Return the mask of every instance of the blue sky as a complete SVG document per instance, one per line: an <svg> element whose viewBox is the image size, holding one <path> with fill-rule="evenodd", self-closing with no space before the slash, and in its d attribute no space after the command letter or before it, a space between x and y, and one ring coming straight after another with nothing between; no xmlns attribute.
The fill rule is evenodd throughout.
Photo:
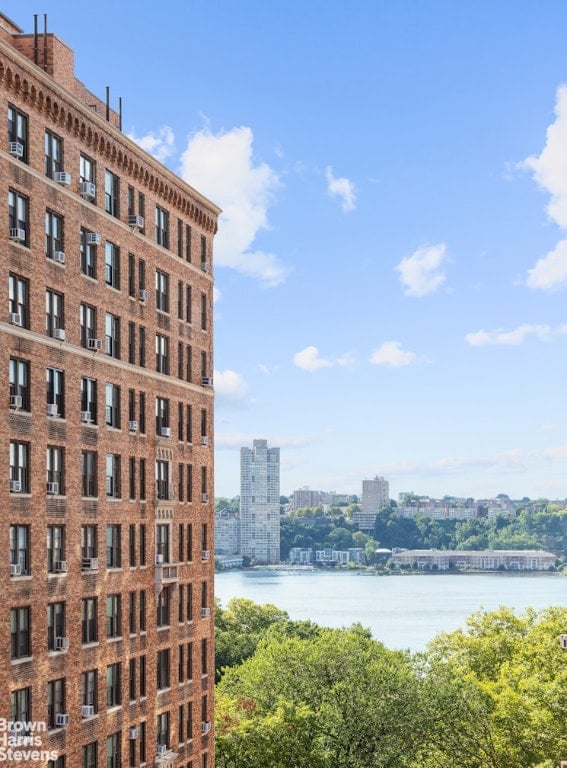
<svg viewBox="0 0 567 768"><path fill-rule="evenodd" d="M239 447L261 437L281 448L283 494L302 486L360 494L362 479L379 474L389 479L392 497L403 491L436 495L567 498L567 413L566 408L567 294L567 5L562 0L390 1L305 0L280 3L256 0L74 3L69 0L45 0L42 8L26 0L4 0L2 10L28 32L33 30L33 13L48 13L48 28L75 49L76 75L100 97L110 85L112 104L123 98L124 130L225 210L216 242L216 494L232 496L239 492Z"/></svg>

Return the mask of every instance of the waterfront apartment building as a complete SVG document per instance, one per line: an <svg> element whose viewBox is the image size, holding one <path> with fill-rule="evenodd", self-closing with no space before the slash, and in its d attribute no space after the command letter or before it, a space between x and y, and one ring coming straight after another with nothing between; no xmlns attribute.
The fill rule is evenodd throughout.
<svg viewBox="0 0 567 768"><path fill-rule="evenodd" d="M0 479L0 577L3 595L0 628L0 719L39 724L41 749L52 753L41 764L51 768L100 768L144 765L213 768L213 536L212 247L219 209L122 134L120 114L74 79L74 52L46 28L29 35L0 14L0 198L6 206L0 229L0 281L5 297L0 322L0 452L4 474Z"/></svg>
<svg viewBox="0 0 567 768"><path fill-rule="evenodd" d="M271 564L278 563L280 558L280 448L268 448L267 440L258 439L253 441L253 448L242 447L240 454L240 553L258 564Z"/></svg>
<svg viewBox="0 0 567 768"><path fill-rule="evenodd" d="M477 551L443 550L401 550L393 553L392 560L394 567L399 568L404 566L421 570L427 569L446 570L451 567L466 570L544 571L554 569L557 560L557 556L549 552L538 550L481 550Z"/></svg>
<svg viewBox="0 0 567 768"><path fill-rule="evenodd" d="M380 509L389 505L389 482L384 479L384 477L375 476L374 479L365 479L362 483L362 492L360 512L355 512L353 516L353 520L358 526L360 530L373 531L376 515Z"/></svg>

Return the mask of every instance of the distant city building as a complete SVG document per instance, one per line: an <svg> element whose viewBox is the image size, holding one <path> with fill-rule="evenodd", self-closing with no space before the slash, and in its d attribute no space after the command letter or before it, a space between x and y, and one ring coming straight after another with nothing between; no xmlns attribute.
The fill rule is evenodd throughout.
<svg viewBox="0 0 567 768"><path fill-rule="evenodd" d="M328 506L340 504L348 504L352 503L354 499L353 495L345 494L340 494L335 491L328 491L312 490L306 486L293 492L293 499L292 508L296 510L307 507L310 508L321 506Z"/></svg>
<svg viewBox="0 0 567 768"><path fill-rule="evenodd" d="M362 485L361 511L353 513L353 522L357 525L360 530L373 531L376 515L380 509L389 505L389 482L382 477L377 476L371 480L363 480Z"/></svg>
<svg viewBox="0 0 567 768"><path fill-rule="evenodd" d="M215 551L215 555L235 555L239 553L240 537L240 521L239 514L234 512L215 512L215 528L214 533Z"/></svg>
<svg viewBox="0 0 567 768"><path fill-rule="evenodd" d="M267 440L259 439L253 441L253 449L241 447L240 535L240 553L251 558L255 563L266 564L278 563L280 558L280 512L279 508L280 490L280 448L268 448Z"/></svg>
<svg viewBox="0 0 567 768"><path fill-rule="evenodd" d="M302 548L296 547L290 549L289 554L289 562L292 564L311 564L313 561L313 550L309 548Z"/></svg>
<svg viewBox="0 0 567 768"><path fill-rule="evenodd" d="M428 569L434 567L440 570L446 570L451 567L466 569L526 571L524 570L541 571L548 570L555 566L557 558L553 553L537 550L484 550L480 551L440 550L402 550L392 555L392 561L395 567L406 566L419 569Z"/></svg>
<svg viewBox="0 0 567 768"><path fill-rule="evenodd" d="M461 520L480 517L493 518L499 515L509 517L515 514L515 504L508 498L498 498L478 501L472 498L445 497L441 499L433 499L427 496L417 496L411 493L400 493L397 514L407 518L414 518L417 514L439 520Z"/></svg>

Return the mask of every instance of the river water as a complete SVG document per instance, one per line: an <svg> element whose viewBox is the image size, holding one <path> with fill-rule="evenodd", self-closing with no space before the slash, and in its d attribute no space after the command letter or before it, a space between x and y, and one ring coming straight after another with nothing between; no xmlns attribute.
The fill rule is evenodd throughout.
<svg viewBox="0 0 567 768"><path fill-rule="evenodd" d="M224 607L232 597L248 598L260 604L271 603L287 611L291 619L310 619L321 626L346 627L357 621L371 630L373 637L392 649L422 650L438 633L464 627L468 615L479 609L492 610L506 605L520 613L529 606L540 609L553 605L567 606L567 577L552 575L473 574L459 575L398 575L380 576L349 571L272 571L259 569L226 571L215 575L215 593Z"/></svg>

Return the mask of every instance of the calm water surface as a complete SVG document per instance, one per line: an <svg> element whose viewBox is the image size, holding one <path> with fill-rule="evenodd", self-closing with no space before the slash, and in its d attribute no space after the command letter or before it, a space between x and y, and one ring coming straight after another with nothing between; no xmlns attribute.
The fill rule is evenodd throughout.
<svg viewBox="0 0 567 768"><path fill-rule="evenodd" d="M215 592L224 607L232 597L244 597L261 604L272 603L287 611L291 619L310 619L323 626L342 627L358 622L371 629L373 636L392 649L422 650L436 634L463 626L467 616L479 609L493 610L501 606L509 606L520 612L529 606L540 609L553 605L567 606L567 577L552 575L535 575L531 576L498 574L460 575L410 575L376 576L347 571L235 571L215 574Z"/></svg>

